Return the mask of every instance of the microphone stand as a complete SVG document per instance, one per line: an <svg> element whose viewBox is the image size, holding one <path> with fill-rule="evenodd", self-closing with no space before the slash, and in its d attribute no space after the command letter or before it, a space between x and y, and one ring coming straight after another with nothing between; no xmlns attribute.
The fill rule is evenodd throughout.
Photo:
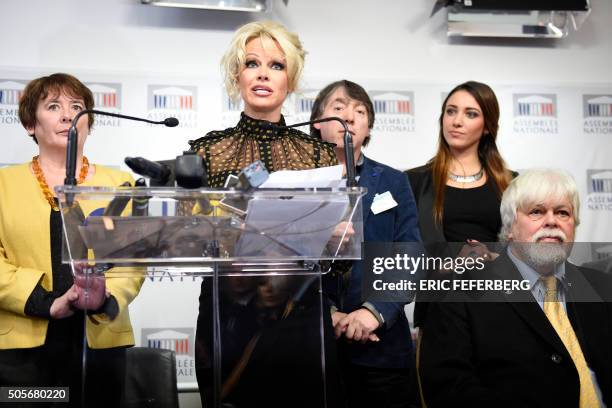
<svg viewBox="0 0 612 408"><path fill-rule="evenodd" d="M356 172L354 158L354 148L352 136L349 131L346 121L338 117L328 117L306 122L294 124L284 127L290 128L294 128L319 123L333 121L337 121L341 123L345 131L344 134L344 146L345 164L347 180L347 187L357 187L356 176Z"/></svg>
<svg viewBox="0 0 612 408"><path fill-rule="evenodd" d="M76 167L78 144L78 132L76 126L79 119L86 114L96 114L104 116L108 116L144 122L154 124L162 124L169 127L176 127L180 122L175 118L167 118L162 121L154 121L147 119L120 114L91 109L87 109L79 112L72 121L68 134L67 150L66 155L66 174L64 182L64 185L71 186L77 186L76 173Z"/></svg>

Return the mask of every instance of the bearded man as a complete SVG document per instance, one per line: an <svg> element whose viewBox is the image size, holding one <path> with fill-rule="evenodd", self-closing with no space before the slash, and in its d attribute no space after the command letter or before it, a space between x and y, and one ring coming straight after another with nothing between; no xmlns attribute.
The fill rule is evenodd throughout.
<svg viewBox="0 0 612 408"><path fill-rule="evenodd" d="M529 170L514 179L503 195L501 205L502 227L500 238L508 244L506 250L484 270L474 273L469 279L512 279L529 283L528 289L494 291L465 294L452 293L447 299L461 301L433 303L426 319L421 346L419 371L424 399L429 408L454 406L485 407L612 407L612 313L610 277L599 272L578 267L568 262L579 220L579 198L575 181L566 173L555 170Z"/></svg>

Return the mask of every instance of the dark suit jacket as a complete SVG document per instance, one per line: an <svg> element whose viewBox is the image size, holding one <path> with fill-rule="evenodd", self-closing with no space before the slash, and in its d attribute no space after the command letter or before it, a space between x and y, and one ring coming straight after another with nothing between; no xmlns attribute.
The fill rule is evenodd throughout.
<svg viewBox="0 0 612 408"><path fill-rule="evenodd" d="M423 242L427 246L437 243L446 243L443 228L438 226L435 222L432 215L432 209L434 205L434 197L435 199L432 173L430 165L425 165L404 172L408 175L418 209L419 226ZM512 177L516 177L518 173L512 171Z"/></svg>
<svg viewBox="0 0 612 408"><path fill-rule="evenodd" d="M431 303L425 323L421 346L420 372L426 402L429 408L442 407L579 407L579 377L573 361L546 316L529 291L516 291L511 293L497 292L497 302ZM598 302L576 302L578 295L583 301L599 297L594 291L606 287L605 297L609 298L610 278L595 271L587 270L566 263L566 281L569 285L566 294L567 312L590 369L594 371L605 403L612 406L612 308L610 303ZM474 278L497 276L522 280L520 273L505 253Z"/></svg>
<svg viewBox="0 0 612 408"><path fill-rule="evenodd" d="M423 241L425 245L433 243L445 243L446 241L443 230L434 221L432 214L432 209L434 205L434 189L431 168L427 164L404 172L408 176L417 206L419 227Z"/></svg>
<svg viewBox="0 0 612 408"><path fill-rule="evenodd" d="M367 193L363 200L364 242L420 242L420 238L416 213L416 206L411 189L406 176L401 172L364 156L364 162L360 171L359 186L367 188ZM348 345L349 358L353 363L371 367L386 368L409 368L412 363L412 344L409 324L404 312L404 302L371 302L385 320L384 326L377 332L381 340L377 343L353 344ZM344 306L341 311L350 312L359 308L366 299L362 299L361 287L363 276L363 265L361 261L356 261L353 266L345 299ZM371 207L375 194L381 194L389 191L398 205L376 215L371 212ZM331 294L337 299L339 294Z"/></svg>

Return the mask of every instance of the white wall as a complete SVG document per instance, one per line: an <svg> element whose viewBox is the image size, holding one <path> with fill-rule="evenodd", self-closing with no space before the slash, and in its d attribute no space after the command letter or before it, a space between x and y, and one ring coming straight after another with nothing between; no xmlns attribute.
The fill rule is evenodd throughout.
<svg viewBox="0 0 612 408"><path fill-rule="evenodd" d="M483 81L580 83L585 82L609 82L612 51L612 2L605 0L592 0L593 12L581 30L562 40L493 40L451 41L446 37L445 11L429 18L433 0L334 0L289 0L287 7L281 0L271 0L272 12L264 14L252 14L152 7L140 4L139 0L9 0L0 2L4 37L0 44L1 65L45 69L85 70L192 75L217 75L219 59L236 27L252 19L269 18L279 20L300 35L308 51L307 74L332 78L385 78L391 81L441 81L453 83L472 78Z"/></svg>

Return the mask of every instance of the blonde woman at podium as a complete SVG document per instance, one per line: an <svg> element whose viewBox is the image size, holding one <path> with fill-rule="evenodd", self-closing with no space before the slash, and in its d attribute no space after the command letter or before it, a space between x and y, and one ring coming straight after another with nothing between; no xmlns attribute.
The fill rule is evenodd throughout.
<svg viewBox="0 0 612 408"><path fill-rule="evenodd" d="M38 152L30 162L0 169L0 292L0 385L20 387L69 387L70 406L80 406L84 334L87 338L88 379L95 381L101 374L105 392L86 406L116 406L120 384L124 348L135 344L128 312L128 305L139 291L142 278L120 278L106 282L104 276L90 279L87 299L84 280L74 278L69 265L62 263L62 222L54 187L64 184L68 130L75 115L85 109L93 109L94 101L91 91L76 78L67 74L57 73L33 80L26 86L19 104L20 121L36 145ZM83 152L83 147L93 123L93 114L81 117L77 125L79 136L77 159L78 184L86 186L117 186L132 180L130 174L89 163Z"/></svg>
<svg viewBox="0 0 612 408"><path fill-rule="evenodd" d="M337 165L333 144L312 137L298 130L285 128L282 106L288 95L296 89L303 69L305 52L297 35L275 22L263 21L246 24L237 30L221 62L228 94L235 101L241 100L245 106L239 121L233 128L210 132L203 137L190 142L191 149L203 157L207 168L208 181L211 187L223 187L229 175L237 175L246 166L257 160L261 160L269 172L281 170L301 170ZM317 394L321 387L316 367L322 356L311 355L308 351L317 348L305 343L316 334L305 332L307 324L303 313L316 311L314 307L297 308L288 313L287 299L271 308L262 297L281 287L297 290L293 286L299 278L294 277L289 281L269 276L251 284L241 283L241 295L236 297L236 279L224 278L219 282L222 289L221 312L223 350L222 399L237 407L276 406L322 406L322 401ZM206 279L202 285L196 342L196 368L203 404L209 403L212 375L211 358L212 349L211 294ZM337 392L337 387L331 385L328 389L328 406L334 406L330 395ZM329 341L333 348L334 341L332 334ZM311 295L308 290L302 300ZM331 334L331 319L327 324ZM294 372L286 371L292 366ZM328 368L328 377L333 377ZM286 330L290 324L293 330Z"/></svg>
<svg viewBox="0 0 612 408"><path fill-rule="evenodd" d="M248 23L237 30L226 53L221 61L225 77L225 87L232 101L242 100L244 108L237 126L223 130L210 132L203 137L190 142L191 149L202 155L207 166L208 183L212 187L223 187L228 175L236 175L246 166L257 160L261 160L269 172L281 170L302 170L329 166L337 164L332 144L315 139L299 130L283 128L286 123L281 111L283 103L290 93L296 90L304 65L305 52L297 35L288 31L282 25L269 21Z"/></svg>

